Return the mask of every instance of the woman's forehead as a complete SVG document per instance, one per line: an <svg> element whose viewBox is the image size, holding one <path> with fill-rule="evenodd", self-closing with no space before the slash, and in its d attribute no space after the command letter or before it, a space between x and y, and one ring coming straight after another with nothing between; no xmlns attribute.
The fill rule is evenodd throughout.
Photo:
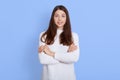
<svg viewBox="0 0 120 80"><path fill-rule="evenodd" d="M64 14L66 13L62 10L56 10L55 14Z"/></svg>

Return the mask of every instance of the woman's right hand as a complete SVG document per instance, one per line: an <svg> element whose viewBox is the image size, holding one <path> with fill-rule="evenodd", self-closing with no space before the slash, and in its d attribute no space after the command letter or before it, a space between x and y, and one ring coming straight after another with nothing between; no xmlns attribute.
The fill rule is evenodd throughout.
<svg viewBox="0 0 120 80"><path fill-rule="evenodd" d="M70 45L67 52L72 52L78 49L77 48L77 47L74 43Z"/></svg>
<svg viewBox="0 0 120 80"><path fill-rule="evenodd" d="M42 44L38 49L39 54L40 53L44 50L44 46Z"/></svg>
<svg viewBox="0 0 120 80"><path fill-rule="evenodd" d="M47 45L42 45L38 48L38 52L40 52L38 53L45 52L45 54L46 54L50 55L48 54L52 52L51 51Z"/></svg>

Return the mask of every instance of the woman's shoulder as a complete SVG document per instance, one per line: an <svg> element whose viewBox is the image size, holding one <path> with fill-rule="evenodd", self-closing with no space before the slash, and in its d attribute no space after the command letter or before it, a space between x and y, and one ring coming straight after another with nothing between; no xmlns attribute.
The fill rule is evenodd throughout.
<svg viewBox="0 0 120 80"><path fill-rule="evenodd" d="M72 32L72 37L75 44L79 43L79 37L78 33L74 32Z"/></svg>
<svg viewBox="0 0 120 80"><path fill-rule="evenodd" d="M42 31L41 33L40 31L39 37L41 37L45 32L46 31Z"/></svg>
<svg viewBox="0 0 120 80"><path fill-rule="evenodd" d="M77 36L78 38L78 33L74 32L72 32L72 36L76 38Z"/></svg>

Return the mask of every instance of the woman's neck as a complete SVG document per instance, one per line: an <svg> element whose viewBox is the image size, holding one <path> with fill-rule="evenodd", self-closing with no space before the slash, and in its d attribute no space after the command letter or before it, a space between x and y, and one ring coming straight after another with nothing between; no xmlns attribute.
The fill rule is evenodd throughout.
<svg viewBox="0 0 120 80"><path fill-rule="evenodd" d="M57 28L57 33L59 34L63 32L63 29Z"/></svg>

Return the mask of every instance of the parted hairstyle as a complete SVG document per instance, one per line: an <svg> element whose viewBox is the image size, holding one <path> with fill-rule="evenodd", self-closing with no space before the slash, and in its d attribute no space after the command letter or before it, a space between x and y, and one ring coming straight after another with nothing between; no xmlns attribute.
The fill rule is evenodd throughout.
<svg viewBox="0 0 120 80"><path fill-rule="evenodd" d="M66 23L64 24L63 31L60 35L60 39L59 37L60 41L60 45L61 44L68 46L72 44L73 43L72 36L71 27L69 15L68 10L62 5L57 5L53 10L49 24L49 26L45 33L41 36L41 41L47 44L48 45L50 45L54 43L54 38L57 32L57 26L54 21L54 17L55 13L57 10L61 10L65 12L66 16ZM43 41L44 36L45 38Z"/></svg>

